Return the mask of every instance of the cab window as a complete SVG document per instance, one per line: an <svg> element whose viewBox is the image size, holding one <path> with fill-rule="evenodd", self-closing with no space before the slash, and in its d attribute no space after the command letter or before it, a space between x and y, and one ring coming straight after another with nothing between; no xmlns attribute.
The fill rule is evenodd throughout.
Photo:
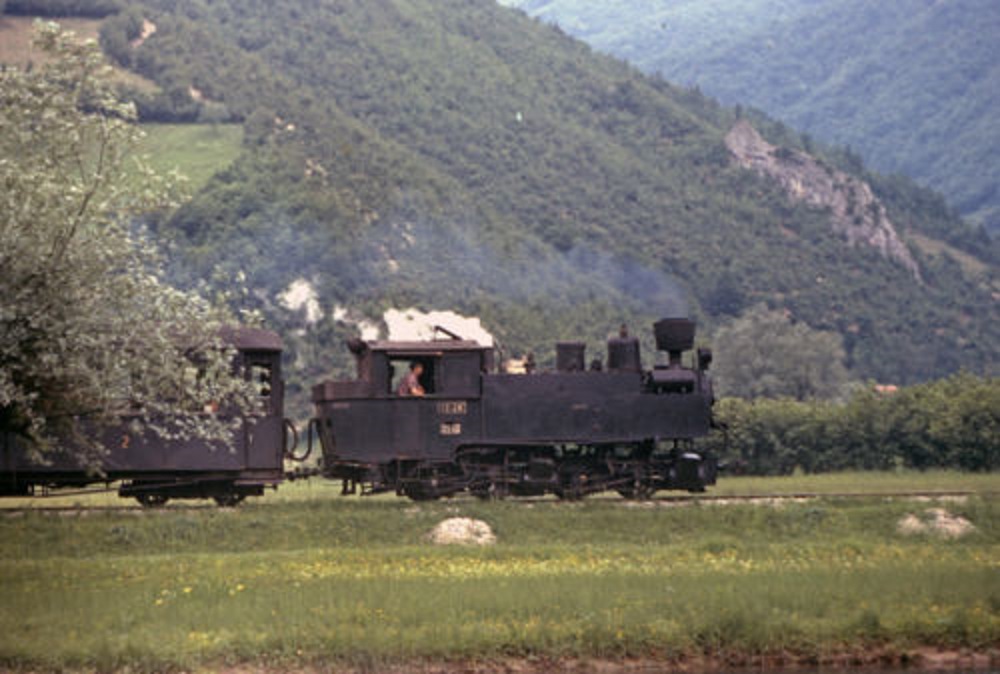
<svg viewBox="0 0 1000 674"><path fill-rule="evenodd" d="M431 357L390 356L388 363L389 371L389 393L394 396L399 395L398 391L406 376L410 373L412 364L419 363L423 370L419 377L419 382L426 395L433 395L437 390L437 358Z"/></svg>

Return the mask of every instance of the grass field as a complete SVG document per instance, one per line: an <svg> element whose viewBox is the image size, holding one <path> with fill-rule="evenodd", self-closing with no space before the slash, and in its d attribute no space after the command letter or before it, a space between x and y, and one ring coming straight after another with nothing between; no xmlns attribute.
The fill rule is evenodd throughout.
<svg viewBox="0 0 1000 674"><path fill-rule="evenodd" d="M785 477L720 476L718 484L708 490L714 495L744 494L791 494L795 493L848 494L858 493L875 494L895 492L942 491L972 491L1000 495L1000 474L982 473L966 473L938 470L920 471L903 470L896 472L859 471L800 475Z"/></svg>
<svg viewBox="0 0 1000 674"><path fill-rule="evenodd" d="M160 173L165 173L175 169L188 178L188 187L192 192L201 188L213 174L229 165L238 155L241 149L243 129L241 124L145 124L141 127L146 135L138 150L148 157L150 165Z"/></svg>
<svg viewBox="0 0 1000 674"><path fill-rule="evenodd" d="M470 499L419 505L395 498L344 498L320 481L297 484L237 509L168 508L161 512L88 511L54 514L16 512L0 517L0 664L10 667L163 670L247 663L278 668L336 663L373 667L409 660L493 660L515 657L685 658L707 655L737 662L768 653L819 661L837 654L903 653L923 647L984 651L1000 643L1000 500L991 495L998 478L939 474L954 489L970 483L984 494L940 505L972 522L976 530L961 539L900 535L897 522L908 513L922 515L933 503L901 499L823 499L781 505L637 505L606 498L584 503L481 503ZM442 519L458 515L483 519L496 531L497 545L483 548L433 546L426 535ZM789 491L805 491L815 478L789 478ZM877 475L852 477L883 488Z"/></svg>

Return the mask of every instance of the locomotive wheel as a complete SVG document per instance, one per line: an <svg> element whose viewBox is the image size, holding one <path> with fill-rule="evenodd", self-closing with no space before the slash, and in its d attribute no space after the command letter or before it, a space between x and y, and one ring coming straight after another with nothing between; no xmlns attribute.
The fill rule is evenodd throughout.
<svg viewBox="0 0 1000 674"><path fill-rule="evenodd" d="M217 494L212 497L219 507L235 507L245 499L245 495L235 492L226 492L228 493Z"/></svg>
<svg viewBox="0 0 1000 674"><path fill-rule="evenodd" d="M570 501L575 501L582 500L587 494L586 487L588 480L587 474L583 468L577 468L575 467L564 470L561 476L560 485L555 491L556 496L560 499Z"/></svg>
<svg viewBox="0 0 1000 674"><path fill-rule="evenodd" d="M653 490L649 484L642 484L641 485L631 486L624 488L620 488L617 490L620 495L626 499L631 500L647 500L651 498L653 494Z"/></svg>
<svg viewBox="0 0 1000 674"><path fill-rule="evenodd" d="M469 492L477 498L484 501L499 500L505 499L507 495L507 490L506 485L496 483L492 481L482 482L474 484L469 487Z"/></svg>
<svg viewBox="0 0 1000 674"><path fill-rule="evenodd" d="M493 498L493 483L486 481L478 481L470 484L468 488L469 493L481 500L489 500Z"/></svg>
<svg viewBox="0 0 1000 674"><path fill-rule="evenodd" d="M648 500L652 495L654 490L647 476L648 472L645 466L638 465L633 468L630 483L625 486L618 488L617 491L622 497L632 500Z"/></svg>
<svg viewBox="0 0 1000 674"><path fill-rule="evenodd" d="M164 494L152 493L141 493L134 496L143 508L154 508L164 506L170 498Z"/></svg>

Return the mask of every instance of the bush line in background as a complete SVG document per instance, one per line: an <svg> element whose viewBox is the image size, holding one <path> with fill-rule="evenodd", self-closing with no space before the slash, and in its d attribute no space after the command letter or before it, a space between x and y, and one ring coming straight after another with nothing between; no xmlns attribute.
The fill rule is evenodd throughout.
<svg viewBox="0 0 1000 674"><path fill-rule="evenodd" d="M799 469L810 473L852 469L881 470L903 467L922 469L948 467L971 471L990 471L1000 466L1000 378L985 378L963 372L937 381L898 389L870 386L856 392L846 403L828 403L813 401L725 398L716 405L718 419L728 427L726 432L714 433L706 443L728 461L733 472L763 475L785 475Z"/></svg>

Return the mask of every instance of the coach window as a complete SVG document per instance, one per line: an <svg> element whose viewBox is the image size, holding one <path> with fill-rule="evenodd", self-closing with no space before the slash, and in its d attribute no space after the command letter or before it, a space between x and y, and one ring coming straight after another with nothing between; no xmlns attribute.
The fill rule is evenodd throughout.
<svg viewBox="0 0 1000 674"><path fill-rule="evenodd" d="M272 389L272 372L270 363L255 363L251 366L252 380L255 384L261 399L265 400L270 398Z"/></svg>
<svg viewBox="0 0 1000 674"><path fill-rule="evenodd" d="M420 383L424 390L426 395L433 395L437 390L437 365L438 361L437 357L394 355L389 357L389 375L388 379L390 383L389 394L395 396L403 379L409 372L412 363L420 363L423 367L423 371L419 379Z"/></svg>

